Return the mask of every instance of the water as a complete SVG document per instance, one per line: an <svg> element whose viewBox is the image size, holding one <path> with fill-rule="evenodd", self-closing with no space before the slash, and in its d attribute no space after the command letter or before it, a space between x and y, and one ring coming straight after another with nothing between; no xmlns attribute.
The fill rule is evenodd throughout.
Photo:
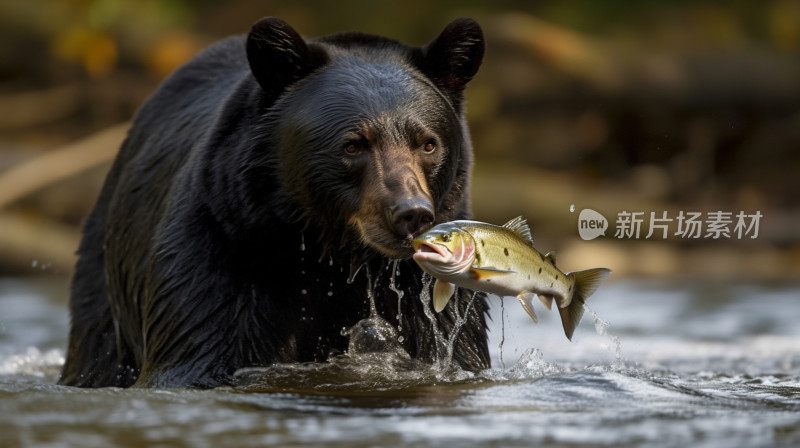
<svg viewBox="0 0 800 448"><path fill-rule="evenodd" d="M632 282L607 282L589 301L589 309L570 344L564 336L557 314L538 307L540 323L534 325L513 298L501 308L499 299L493 300L491 342L494 369L476 374L423 365L403 356L394 340L397 316L362 323L351 351L325 364L287 364L239 372L240 386L206 391L114 389L85 390L54 385L63 358L68 321L65 303L66 281L59 279L21 281L0 279L0 447L218 446L434 446L438 447L539 446L566 447L635 446L717 447L800 446L800 287L745 285L661 285ZM507 367L499 368L501 355Z"/></svg>

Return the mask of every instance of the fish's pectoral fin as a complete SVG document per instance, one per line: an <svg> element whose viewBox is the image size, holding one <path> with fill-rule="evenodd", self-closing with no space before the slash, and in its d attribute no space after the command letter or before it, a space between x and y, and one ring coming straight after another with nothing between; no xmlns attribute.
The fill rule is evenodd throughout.
<svg viewBox="0 0 800 448"><path fill-rule="evenodd" d="M544 304L548 311L552 311L552 304L555 298L551 295L541 294L538 295L540 301Z"/></svg>
<svg viewBox="0 0 800 448"><path fill-rule="evenodd" d="M474 266L470 268L469 273L473 280L481 280L499 276L507 275L517 273L514 271L508 270L504 270L491 267L476 267Z"/></svg>
<svg viewBox="0 0 800 448"><path fill-rule="evenodd" d="M535 293L524 291L516 296L517 299L521 304L523 308L530 317L535 323L538 323L538 319L536 315L533 307L532 300L535 297Z"/></svg>
<svg viewBox="0 0 800 448"><path fill-rule="evenodd" d="M437 313L443 310L454 293L456 287L451 283L437 279L434 284L433 291L433 305L434 309Z"/></svg>

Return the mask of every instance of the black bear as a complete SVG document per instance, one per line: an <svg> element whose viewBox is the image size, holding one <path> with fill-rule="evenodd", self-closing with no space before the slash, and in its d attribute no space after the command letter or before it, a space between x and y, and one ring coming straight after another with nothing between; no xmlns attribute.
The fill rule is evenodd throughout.
<svg viewBox="0 0 800 448"><path fill-rule="evenodd" d="M84 229L71 290L69 343L60 383L78 386L211 387L233 384L236 369L280 362L318 362L347 349L348 339L343 330L371 314L370 297L378 314L399 328L403 347L413 359L431 360L437 357L434 332L452 333L459 315L463 323L453 351L453 363L472 372L489 367L485 297L462 291L460 301L435 317L428 316L419 297L423 288L422 271L411 261L413 237L436 223L470 217L468 190L473 153L464 116L463 91L482 61L485 46L480 26L471 19L456 19L425 47L414 47L380 36L348 31L307 41L280 18L258 20L247 36L228 38L207 49L168 78L138 112Z"/></svg>

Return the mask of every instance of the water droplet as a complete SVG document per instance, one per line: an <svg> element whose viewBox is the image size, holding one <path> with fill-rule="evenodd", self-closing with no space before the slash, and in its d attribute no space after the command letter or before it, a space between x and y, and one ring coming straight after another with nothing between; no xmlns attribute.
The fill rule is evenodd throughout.
<svg viewBox="0 0 800 448"><path fill-rule="evenodd" d="M347 283L351 285L354 281L355 277L357 274L365 264L356 264L355 262L351 262L350 269L350 273L347 279Z"/></svg>
<svg viewBox="0 0 800 448"><path fill-rule="evenodd" d="M505 370L505 366L503 353L503 349L505 342L505 317L504 302L502 299L500 302L501 330L500 341L498 346L499 350L499 361L501 370Z"/></svg>
<svg viewBox="0 0 800 448"><path fill-rule="evenodd" d="M609 325L608 322L602 320L602 319L599 319L595 320L595 325L596 333L599 335L605 335Z"/></svg>
<svg viewBox="0 0 800 448"><path fill-rule="evenodd" d="M305 307L301 307L301 312L305 312L306 310L306 308Z"/></svg>
<svg viewBox="0 0 800 448"><path fill-rule="evenodd" d="M401 343L404 342L404 338L405 339L402 335L400 336L399 336L397 340Z"/></svg>
<svg viewBox="0 0 800 448"><path fill-rule="evenodd" d="M38 260L33 260L32 263L32 267L35 268L38 264Z"/></svg>
<svg viewBox="0 0 800 448"><path fill-rule="evenodd" d="M389 289L393 291L397 296L397 306L398 312L397 317L399 323L402 317L402 299L404 296L404 291L400 290L397 286L395 280L398 275L399 277L399 261L395 260L394 262L390 264L392 267L392 273L390 279Z"/></svg>
<svg viewBox="0 0 800 448"><path fill-rule="evenodd" d="M304 236L303 232L302 234L301 232L301 238L300 251L305 251Z"/></svg>
<svg viewBox="0 0 800 448"><path fill-rule="evenodd" d="M329 297L333 296L333 291L328 291L327 294Z"/></svg>
<svg viewBox="0 0 800 448"><path fill-rule="evenodd" d="M301 294L305 295L307 294L307 290L305 289L301 289Z"/></svg>
<svg viewBox="0 0 800 448"><path fill-rule="evenodd" d="M575 211L575 205L573 204L571 204L569 208L570 213Z"/></svg>
<svg viewBox="0 0 800 448"><path fill-rule="evenodd" d="M333 266L333 261L332 257L330 258L329 259L329 266Z"/></svg>

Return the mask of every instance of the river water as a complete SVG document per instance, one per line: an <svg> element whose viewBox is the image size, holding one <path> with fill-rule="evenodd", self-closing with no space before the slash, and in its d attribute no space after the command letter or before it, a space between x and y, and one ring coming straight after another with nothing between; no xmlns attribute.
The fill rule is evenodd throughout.
<svg viewBox="0 0 800 448"><path fill-rule="evenodd" d="M63 358L67 331L66 280L57 278L29 280L0 279L0 447L194 446L198 447L311 446L374 447L409 446L463 447L516 446L568 447L633 446L715 447L800 446L800 285L660 284L633 281L607 282L589 301L589 309L570 343L563 335L557 313L538 306L539 324L533 324L514 299L493 299L491 333L494 369L475 375L444 368L395 362L390 353L354 353L325 364L281 365L241 372L241 386L204 391L192 390L79 389L54 385Z"/></svg>

